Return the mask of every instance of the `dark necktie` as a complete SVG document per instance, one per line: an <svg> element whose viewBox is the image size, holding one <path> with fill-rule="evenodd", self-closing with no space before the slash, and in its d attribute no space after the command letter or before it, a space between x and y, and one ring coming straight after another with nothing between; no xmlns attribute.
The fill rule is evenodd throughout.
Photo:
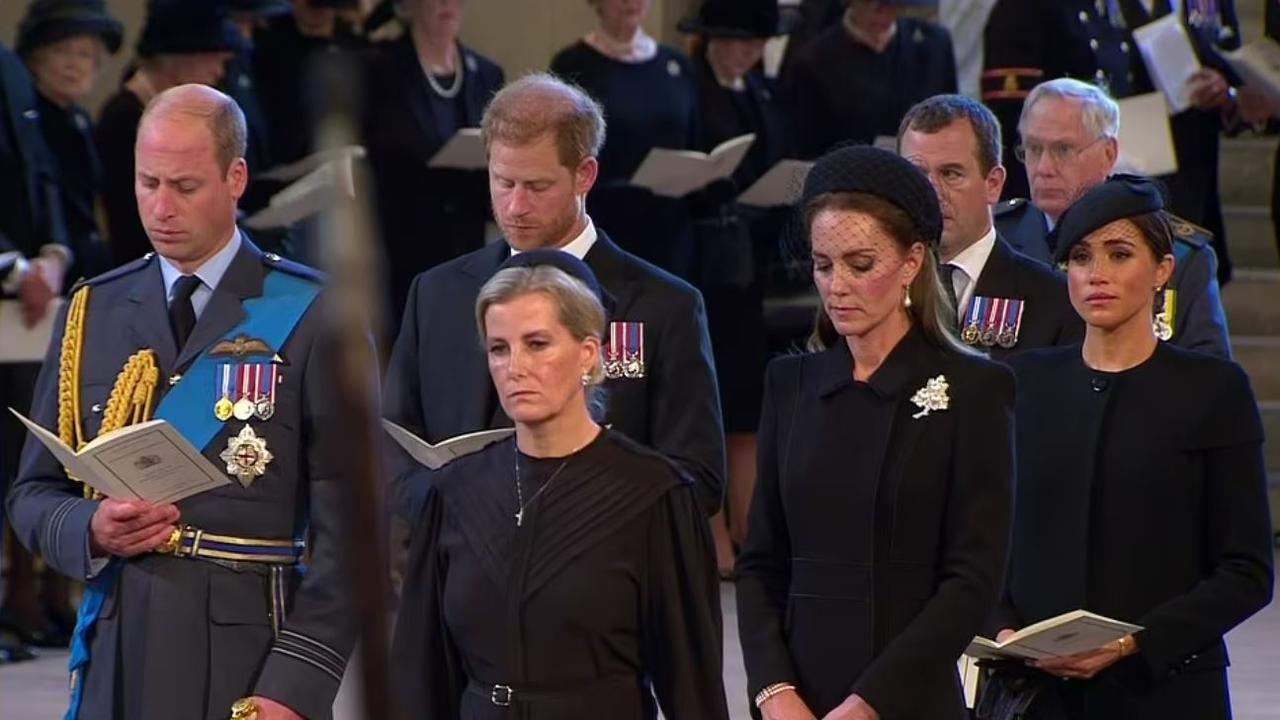
<svg viewBox="0 0 1280 720"><path fill-rule="evenodd" d="M952 307L956 309L957 314L959 314L958 302L954 282L954 276L959 267L949 263L942 266L939 273L944 293L949 300Z"/></svg>
<svg viewBox="0 0 1280 720"><path fill-rule="evenodd" d="M191 299L194 292L201 284L201 280L193 275L183 275L178 278L173 287L173 298L169 305L169 317L177 348L179 352L184 346L196 323L196 315Z"/></svg>

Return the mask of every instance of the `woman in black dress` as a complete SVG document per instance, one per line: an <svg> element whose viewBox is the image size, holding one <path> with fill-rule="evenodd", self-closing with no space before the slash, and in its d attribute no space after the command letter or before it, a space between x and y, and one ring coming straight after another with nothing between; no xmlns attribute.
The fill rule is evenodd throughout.
<svg viewBox="0 0 1280 720"><path fill-rule="evenodd" d="M786 31L776 0L705 0L697 15L680 23L680 30L696 35L693 62L700 113L702 149L707 152L724 142L749 133L756 137L746 158L730 179L715 183L700 194L694 227L698 250L695 283L704 294L726 435L728 482L724 511L712 520L721 575L732 573L734 548L745 541L748 508L755 484L756 445L767 348L762 269L770 259L778 256L779 241L789 208L760 209L738 205L735 199L787 154L788 142L784 116L760 67L766 40Z"/></svg>
<svg viewBox="0 0 1280 720"><path fill-rule="evenodd" d="M708 532L688 481L670 461L597 424L592 415L604 375L600 347L606 317L599 285L585 264L560 250L535 250L514 256L481 289L475 309L499 403L515 423L515 436L446 465L434 478L413 540L394 647L403 716L436 720L483 720L518 717L528 720L653 720L659 706L668 720L728 720L722 684L721 621Z"/></svg>
<svg viewBox="0 0 1280 720"><path fill-rule="evenodd" d="M961 720L966 715L955 662L995 605L1005 563L1011 510L1014 382L1009 370L975 354L954 335L954 312L940 290L935 254L942 228L941 210L929 180L896 154L864 146L848 146L821 157L806 180L801 202L822 308L816 339L824 351L776 359L769 365L760 435L759 478L737 576L739 625L750 691L764 719L807 720L818 717L846 720Z"/></svg>
<svg viewBox="0 0 1280 720"><path fill-rule="evenodd" d="M1087 325L1084 344L1035 351L1012 359L1019 386L1017 413L1018 479L1013 547L1006 594L995 623L1001 634L1079 608L1142 626L1143 630L1091 653L1033 663L1046 674L1028 717L1058 720L1230 719L1224 634L1268 603L1272 592L1273 562L1260 419L1248 378L1235 363L1159 342L1153 331L1153 303L1174 270L1170 228L1159 191L1147 178L1117 176L1086 193L1059 222L1059 257L1067 261L1070 298Z"/></svg>
<svg viewBox="0 0 1280 720"><path fill-rule="evenodd" d="M412 0L401 5L407 12L407 31L399 39L376 46L370 75L365 141L375 184L375 194L390 283L389 307L398 320L414 276L436 265L481 247L489 214L487 175L482 171L429 168L429 162L459 129L478 127L485 106L505 81L500 66L459 42L464 9L462 0Z"/></svg>
<svg viewBox="0 0 1280 720"><path fill-rule="evenodd" d="M602 104L610 128L599 159L600 176L588 200L588 211L597 224L626 250L686 279L694 277L695 249L690 211L686 200L659 196L630 184L630 180L652 148L699 149L697 95L690 60L678 50L659 44L640 27L650 7L650 0L590 0L600 19L600 27L553 57L551 71L577 84Z"/></svg>

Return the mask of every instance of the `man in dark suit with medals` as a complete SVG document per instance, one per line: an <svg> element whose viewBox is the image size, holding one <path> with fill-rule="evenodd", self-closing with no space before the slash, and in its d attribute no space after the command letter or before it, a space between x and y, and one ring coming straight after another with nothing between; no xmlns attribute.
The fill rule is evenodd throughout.
<svg viewBox="0 0 1280 720"><path fill-rule="evenodd" d="M615 302L604 347L608 404L604 424L672 458L693 480L699 502L709 516L720 508L724 474L724 444L719 402L702 298L690 285L618 248L585 214L585 199L597 176L596 156L604 136L604 121L598 104L579 90L547 75L534 75L516 81L497 94L487 110L482 124L489 155L490 191L494 213L507 238L427 271L415 279L385 380L384 416L430 442L511 423L498 406L472 309L480 287L513 252L555 247L585 260ZM416 522L429 482L427 472L396 448L390 460L393 505L402 518Z"/></svg>
<svg viewBox="0 0 1280 720"><path fill-rule="evenodd" d="M1023 142L1016 151L1025 159L1031 199L1008 201L995 209L996 227L1017 251L1049 263L1057 244L1053 230L1059 218L1076 199L1111 175L1119 154L1117 135L1121 119L1116 102L1095 86L1068 78L1058 78L1035 87L1025 104L1019 128ZM1175 266L1173 278L1158 302L1154 328L1161 341L1229 358L1231 354L1216 272L1217 262L1206 231L1181 219L1173 218Z"/></svg>
<svg viewBox="0 0 1280 720"><path fill-rule="evenodd" d="M900 153L923 171L937 190L943 212L944 223L940 248L940 276L957 312L961 339L967 344L985 349L997 360L1017 351L1072 343L1082 339L1083 324L1068 300L1064 276L1047 264L1014 251L993 225L992 207L998 201L1006 173L1001 161L1000 124L990 110L976 101L960 95L936 96L914 106L904 117L898 137Z"/></svg>
<svg viewBox="0 0 1280 720"><path fill-rule="evenodd" d="M331 388L337 383L329 335L322 326L323 294L316 272L260 251L235 227L236 205L247 182L244 116L231 99L207 86L183 85L156 96L138 126L136 188L139 212L156 252L77 286L62 314L37 387L31 418L77 450L95 436L153 417L165 420L229 478L229 483L169 505L98 497L74 480L39 442L28 440L8 509L19 539L61 573L88 582L71 652L72 696L67 718L130 720L225 717L287 720L328 717L355 637L340 550L344 485L344 424Z"/></svg>

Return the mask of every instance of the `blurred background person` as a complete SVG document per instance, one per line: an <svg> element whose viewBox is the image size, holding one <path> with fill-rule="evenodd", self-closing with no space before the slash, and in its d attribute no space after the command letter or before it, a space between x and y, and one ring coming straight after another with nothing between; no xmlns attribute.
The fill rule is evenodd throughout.
<svg viewBox="0 0 1280 720"><path fill-rule="evenodd" d="M871 144L879 140L891 149L901 117L913 104L933 95L957 92L957 71L950 36L945 29L933 23L900 15L905 6L936 6L937 0L851 0L840 23L824 30L807 45L799 49L783 82L797 117L797 135L803 154L814 158L839 142L850 141Z"/></svg>
<svg viewBox="0 0 1280 720"><path fill-rule="evenodd" d="M556 74L577 84L603 105L610 127L600 158L600 177L587 206L593 218L614 236L621 247L684 279L693 279L696 251L690 212L686 199L662 197L630 184L630 180L652 148L697 149L701 146L696 87L689 58L675 49L658 43L642 27L652 0L590 0L600 24L576 43L556 53L549 68Z"/></svg>
<svg viewBox="0 0 1280 720"><path fill-rule="evenodd" d="M1225 633L1268 604L1273 591L1273 561L1261 423L1248 376L1233 362L1160 342L1152 331L1154 302L1172 277L1174 262L1170 224L1159 189L1147 178L1119 175L1089 190L1060 220L1058 257L1066 261L1071 302L1087 325L1083 345L1039 350L1010 360L1018 378L1016 515L1006 595L993 623L1001 639L1016 629L1078 608L1142 626L1143 630L1089 653L1033 662L1046 676L1026 718L1062 720L1163 720L1167 718L1230 719Z"/></svg>
<svg viewBox="0 0 1280 720"><path fill-rule="evenodd" d="M29 5L19 26L14 50L29 69L33 84L41 134L56 166L61 202L61 219L66 235L71 263L49 287L51 294L61 295L77 278L94 276L112 267L108 249L97 225L96 204L101 172L89 115L81 106L95 87L105 56L120 49L123 31L121 23L109 15L102 0L37 0ZM65 646L76 621L66 578L46 567L38 571L36 559L17 542L10 544L9 582L0 614L0 623L26 642L45 647ZM0 403L25 411L29 407L37 364L0 369L0 381L7 385ZM21 431L15 428L11 436L0 441L17 453L21 446ZM8 431L8 418L2 423Z"/></svg>
<svg viewBox="0 0 1280 720"><path fill-rule="evenodd" d="M787 119L760 67L766 41L790 30L774 0L704 0L697 14L679 23L679 30L693 35L693 65L698 94L702 149L707 152L724 142L748 133L757 136L748 154L731 179L715 183L700 194L694 230L698 249L696 282L705 299L725 428L728 478L725 510L712 521L721 576L731 577L735 549L745 542L747 515L756 472L756 431L759 421L767 337L764 318L764 266L778 255L779 238L790 209L763 210L739 205L735 199L780 160L789 156L791 140Z"/></svg>
<svg viewBox="0 0 1280 720"><path fill-rule="evenodd" d="M478 128L485 107L504 82L503 70L490 60L459 42L466 0L404 0L400 5L408 29L400 38L375 46L368 87L365 136L389 281L388 297L393 339L414 276L439 264L484 246L485 224L490 217L487 178L484 172L429 168L430 159L462 128Z"/></svg>
<svg viewBox="0 0 1280 720"><path fill-rule="evenodd" d="M813 260L813 278L822 302L813 353L780 358L769 364L760 434L760 474L737 574L738 621L751 697L766 720L917 718L960 720L967 717L955 662L990 613L999 593L1012 510L1014 381L1009 370L982 357L955 337L953 312L939 283L935 255L944 224L937 198L927 179L905 159L876 148L852 145L822 156L808 176L799 205Z"/></svg>
<svg viewBox="0 0 1280 720"><path fill-rule="evenodd" d="M149 0L146 21L137 41L137 67L101 108L95 132L95 140L102 163L102 200L106 218L108 239L114 263L122 264L141 257L153 249L139 219L135 194L134 151L138 122L147 103L156 95L171 87L191 83L217 86L224 78L226 64L241 41L239 34L228 18L226 0Z"/></svg>

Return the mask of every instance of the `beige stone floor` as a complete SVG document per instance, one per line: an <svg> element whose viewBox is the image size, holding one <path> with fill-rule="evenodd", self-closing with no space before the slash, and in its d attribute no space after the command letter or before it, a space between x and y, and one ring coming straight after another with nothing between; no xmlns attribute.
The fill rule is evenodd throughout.
<svg viewBox="0 0 1280 720"><path fill-rule="evenodd" d="M1280 605L1273 604L1232 633L1228 639L1233 660L1231 679L1235 713L1238 720L1280 720ZM65 653L50 653L36 661L0 668L0 720L53 720L60 718L65 707ZM725 684L734 720L747 720L745 680L736 630L736 610L730 585L724 585L722 595L725 618ZM359 714L353 710L354 694L345 685L336 705L335 720L358 720Z"/></svg>

